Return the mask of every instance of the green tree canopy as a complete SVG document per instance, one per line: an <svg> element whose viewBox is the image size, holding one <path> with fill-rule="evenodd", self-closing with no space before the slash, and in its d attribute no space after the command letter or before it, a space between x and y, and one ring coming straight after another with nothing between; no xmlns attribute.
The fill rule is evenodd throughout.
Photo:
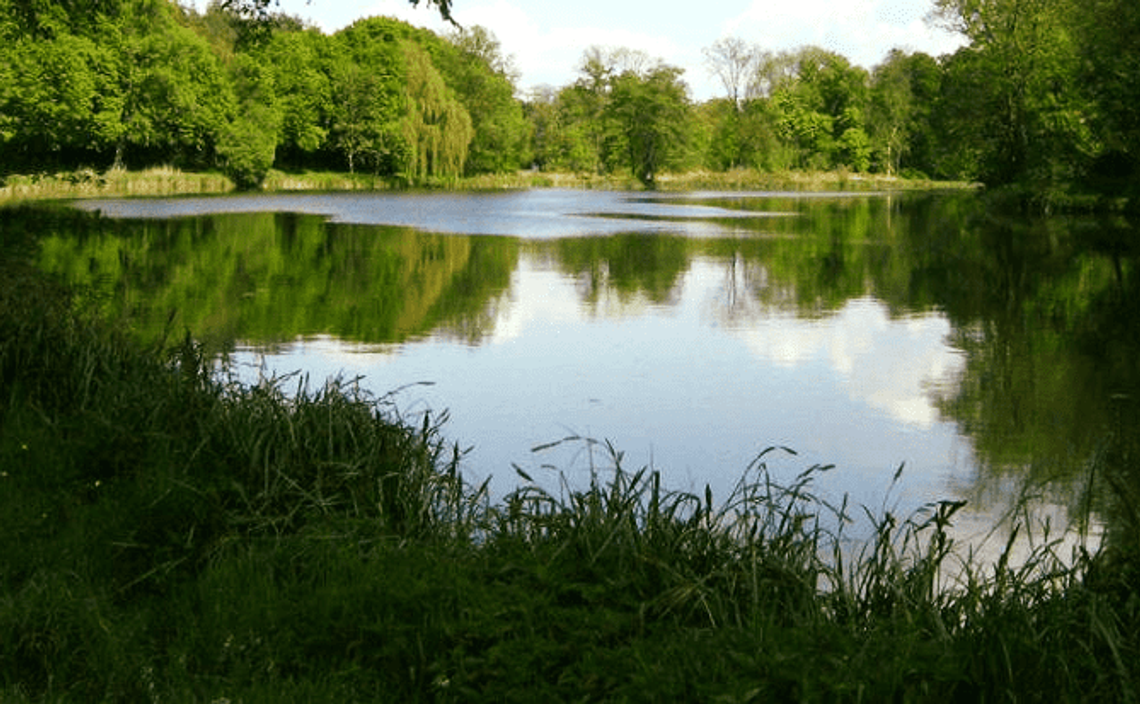
<svg viewBox="0 0 1140 704"><path fill-rule="evenodd" d="M691 128L691 116L687 86L680 79L683 70L663 64L659 64L643 73L628 69L613 79L608 109L623 136L628 152L628 165L634 176L644 184L653 186L657 172L680 163L685 155L684 147Z"/></svg>
<svg viewBox="0 0 1140 704"><path fill-rule="evenodd" d="M447 37L453 51L441 51L438 60L440 71L471 117L473 132L465 169L468 174L509 172L516 170L527 161L531 127L524 117L521 103L515 96L518 73L511 57L504 55L499 42L489 30L479 26L454 30Z"/></svg>
<svg viewBox="0 0 1140 704"><path fill-rule="evenodd" d="M1086 117L1090 106L1077 89L1079 57L1073 31L1075 17L1082 7L1071 0L937 0L936 13L949 26L963 33L971 41L970 47L959 51L949 72L948 80L961 82L960 92L968 95L971 105L957 113L964 125L960 133L977 155L977 176L991 186L1026 184L1037 190L1047 190L1073 181L1077 164L1096 148Z"/></svg>
<svg viewBox="0 0 1140 704"><path fill-rule="evenodd" d="M404 122L404 136L411 149L411 158L407 166L408 179L419 183L430 178L453 178L462 174L465 164L472 135L472 126L470 116L440 75L423 49L409 42L404 44L407 78L406 84L408 112Z"/></svg>

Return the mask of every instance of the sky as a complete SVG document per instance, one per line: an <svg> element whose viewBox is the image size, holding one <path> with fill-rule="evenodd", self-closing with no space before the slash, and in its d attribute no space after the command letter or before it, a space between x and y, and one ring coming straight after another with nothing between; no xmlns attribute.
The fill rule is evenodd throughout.
<svg viewBox="0 0 1140 704"><path fill-rule="evenodd" d="M843 55L853 63L870 69L882 61L893 47L936 55L952 52L964 42L961 37L926 22L934 0L705 0L701 2L668 2L641 0L453 0L453 18L463 26L481 25L493 33L521 73L518 87L524 92L543 83L558 88L574 82L583 52L592 45L640 50L671 65L686 69L683 78L690 87L693 99L701 101L724 95L723 87L706 67L701 50L722 37L733 36L775 52L813 44ZM280 0L280 10L303 18L327 32L334 32L365 16L387 15L441 33L449 27L439 19L437 10L423 2L415 8L406 0Z"/></svg>

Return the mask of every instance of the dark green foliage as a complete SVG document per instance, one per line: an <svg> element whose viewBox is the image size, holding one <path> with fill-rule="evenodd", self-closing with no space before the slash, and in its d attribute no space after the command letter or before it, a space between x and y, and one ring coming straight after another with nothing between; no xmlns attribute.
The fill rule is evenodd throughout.
<svg viewBox="0 0 1140 704"><path fill-rule="evenodd" d="M774 108L767 100L749 100L738 110L728 101L714 100L700 106L699 110L711 129L705 158L706 166L716 170L725 170L743 167L769 171L785 169L790 166L789 150L778 139L776 122L772 113Z"/></svg>
<svg viewBox="0 0 1140 704"><path fill-rule="evenodd" d="M907 54L897 50L890 53L886 61L875 69L872 79L867 122L875 148L879 169L890 174L912 171L938 173L935 162L936 151L942 144L943 133L933 125L934 114L953 106L939 107L943 71L936 59L921 53ZM948 177L959 175L951 170L942 174Z"/></svg>
<svg viewBox="0 0 1140 704"><path fill-rule="evenodd" d="M970 46L959 51L948 61L944 88L955 95L942 102L949 110L947 124L963 142L955 151L972 153L970 166L986 186L1024 193L1046 208L1063 193L1078 190L1084 164L1115 139L1096 128L1094 117L1103 110L1082 85L1080 28L1084 24L1085 6L1068 0L1005 0L981 5L963 0L939 0L938 15L970 40ZM1091 80L1102 86L1115 85L1122 77L1106 71ZM968 108L954 101L962 98L972 100Z"/></svg>
<svg viewBox="0 0 1140 704"><path fill-rule="evenodd" d="M42 518L18 511L32 522L14 524L12 535L77 536L92 576L111 580L117 590L164 589L171 574L193 573L224 536L290 533L325 515L378 518L381 529L412 535L436 517L437 505L428 499L447 488L428 475L418 476L409 463L421 462L430 474L443 465L443 447L429 421L412 430L395 421L383 405L335 384L312 393L301 387L293 400L271 383L245 390L214 382L197 347L188 339L172 348L168 365L152 350L136 349L117 332L100 328L70 310L78 301L16 264L7 266L2 315L5 344L0 352L0 371L3 375L5 480L9 495L26 494L34 506L43 507ZM5 569L6 577L34 573L34 568Z"/></svg>

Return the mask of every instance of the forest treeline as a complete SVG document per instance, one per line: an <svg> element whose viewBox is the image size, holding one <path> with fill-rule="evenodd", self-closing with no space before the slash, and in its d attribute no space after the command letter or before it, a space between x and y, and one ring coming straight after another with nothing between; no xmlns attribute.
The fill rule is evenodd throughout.
<svg viewBox="0 0 1140 704"><path fill-rule="evenodd" d="M938 57L896 50L870 72L818 46L776 53L729 36L704 49L709 72L722 79L724 98L693 102L681 69L635 50L587 47L572 84L520 93L516 69L490 30L455 27L443 37L390 18L367 18L329 36L289 16L243 12L241 3L213 4L202 13L167 0L0 0L0 172L15 173L50 169L173 166L224 170L241 187L257 187L270 168L346 170L380 175L412 185L528 168L596 174L631 174L650 186L660 172L822 169L972 181L1029 195L1043 203L1074 194L1134 197L1140 141L1140 8L1131 0L936 0L934 19L963 33L969 42L955 54Z"/></svg>

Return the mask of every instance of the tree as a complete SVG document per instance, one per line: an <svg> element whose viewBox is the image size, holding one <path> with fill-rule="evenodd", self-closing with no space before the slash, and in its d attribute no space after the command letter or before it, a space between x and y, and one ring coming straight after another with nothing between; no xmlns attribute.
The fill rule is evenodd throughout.
<svg viewBox="0 0 1140 704"><path fill-rule="evenodd" d="M491 32L478 25L467 29L457 29L448 36L450 46L441 46L437 61L442 75L470 115L473 131L466 168L467 173L496 173L517 170L526 158L530 127L523 115L522 104L514 97L518 72L511 57L503 55L499 42Z"/></svg>
<svg viewBox="0 0 1140 704"><path fill-rule="evenodd" d="M332 79L333 103L331 135L335 146L344 156L350 173L354 173L358 163L368 157L378 171L387 156L392 155L396 145L391 143L392 129L386 129L394 116L389 97L380 79L369 69L352 61L336 64Z"/></svg>
<svg viewBox="0 0 1140 704"><path fill-rule="evenodd" d="M775 53L757 50L754 61L753 71L747 83L746 94L749 99L770 98L776 90L786 87L797 80L799 60L795 52L785 52Z"/></svg>
<svg viewBox="0 0 1140 704"><path fill-rule="evenodd" d="M181 10L171 2L142 0L134 2L31 2L0 5L0 31L5 35L0 62L6 65L4 81L0 82L0 150L5 151L5 166L61 166L95 162L116 165L127 163L168 163L207 166L214 162L216 137L229 121L234 107L232 88L216 54L202 38L181 22ZM33 24L22 26L9 20L22 15Z"/></svg>
<svg viewBox="0 0 1140 704"><path fill-rule="evenodd" d="M530 124L531 134L530 152L532 156L534 167L543 170L554 164L557 159L557 141L559 137L559 129L556 104L557 94L554 88L548 85L541 85L531 90L529 99L523 104L524 115Z"/></svg>
<svg viewBox="0 0 1140 704"><path fill-rule="evenodd" d="M707 167L716 170L750 167L770 170L787 168L776 132L776 126L769 101L765 99L746 100L739 109L726 99L718 99L705 102L698 109L709 133L704 163Z"/></svg>
<svg viewBox="0 0 1140 704"><path fill-rule="evenodd" d="M494 73L503 77L513 85L519 80L520 74L513 56L503 54L501 44L495 35L485 27L477 25L469 28L458 27L445 37L464 54L480 63Z"/></svg>
<svg viewBox="0 0 1140 704"><path fill-rule="evenodd" d="M333 102L331 133L335 147L344 155L351 173L359 165L370 166L374 173L391 175L405 173L412 155L405 128L405 119L408 109L406 83L407 58L403 47L411 28L399 22L385 18L372 18L359 21L335 35L336 47L330 58Z"/></svg>
<svg viewBox="0 0 1140 704"><path fill-rule="evenodd" d="M907 169L931 175L939 174L935 164L937 152L943 141L939 132L933 125L933 116L944 109L940 104L944 70L935 59L923 53L909 54L896 50L890 53L886 61L874 69L870 92L867 122L877 160L881 169L892 175Z"/></svg>
<svg viewBox="0 0 1140 704"><path fill-rule="evenodd" d="M848 167L857 172L863 172L868 170L871 164L872 148L871 141L865 130L853 120L852 125L844 129L838 140L837 147L838 155L841 164Z"/></svg>
<svg viewBox="0 0 1140 704"><path fill-rule="evenodd" d="M240 190L251 190L260 187L274 162L277 141L275 128L279 125L278 115L265 106L256 104L250 106L222 130L218 138L217 151L223 162L226 173Z"/></svg>
<svg viewBox="0 0 1140 704"><path fill-rule="evenodd" d="M1136 177L1140 170L1140 84L1140 6L1127 0L1091 0L1078 15L1076 30L1085 67L1080 75L1083 94L1096 106L1091 116L1099 139L1098 149L1090 168L1090 186L1108 195L1130 195L1134 207L1140 200L1140 189Z"/></svg>
<svg viewBox="0 0 1140 704"><path fill-rule="evenodd" d="M274 83L274 75L268 67L245 54L240 54L235 59L232 69L232 77L238 98L238 110L232 121L220 132L217 149L227 173L240 189L247 190L260 187L273 163L282 125L282 118Z"/></svg>
<svg viewBox="0 0 1140 704"><path fill-rule="evenodd" d="M934 154L938 141L937 131L931 127L931 115L940 99L943 71L936 60L923 53L909 54L897 49L891 51L885 61L873 70L869 96L867 125L880 168L890 175L896 174L905 166L927 173L934 172Z"/></svg>
<svg viewBox="0 0 1140 704"><path fill-rule="evenodd" d="M617 152L614 143L615 132L608 107L611 96L612 82L618 73L616 52L592 45L583 54L578 67L579 79L559 94L559 113L569 143L564 146L563 151L574 165L575 170L592 171L598 174L604 173L611 167L611 155Z"/></svg>
<svg viewBox="0 0 1140 704"><path fill-rule="evenodd" d="M906 55L898 49L891 51L886 61L874 69L871 96L871 112L874 137L877 147L883 154L883 164L888 175L893 175L898 171L899 163L909 146L909 134L915 105L905 64Z"/></svg>
<svg viewBox="0 0 1140 704"><path fill-rule="evenodd" d="M102 82L98 71L101 56L96 46L87 39L64 34L52 40L21 40L0 49L0 60L4 65L0 90L0 152L9 165L49 161L66 162L106 146L108 140L114 138L116 128L113 120L108 121L104 112L114 109L115 94L101 94Z"/></svg>
<svg viewBox="0 0 1140 704"><path fill-rule="evenodd" d="M684 148L690 125L690 109L687 86L679 79L684 70L661 63L644 73L626 70L613 81L611 98L608 109L624 135L628 151L628 164L634 176L647 186L654 186L656 174L661 170L677 164L684 154Z"/></svg>
<svg viewBox="0 0 1140 704"><path fill-rule="evenodd" d="M705 164L715 170L725 170L739 167L743 162L743 150L741 142L741 128L739 116L736 106L728 99L714 99L706 102L698 107L697 115L708 124L711 135L708 150L705 156Z"/></svg>
<svg viewBox="0 0 1140 704"><path fill-rule="evenodd" d="M137 162L169 162L203 165L212 162L216 135L229 123L235 107L233 88L220 63L205 41L186 28L172 22L143 35L125 34L120 50L123 54L123 66L119 77L123 98L122 106L123 140L117 150L116 160L133 158Z"/></svg>
<svg viewBox="0 0 1140 704"><path fill-rule="evenodd" d="M784 89L777 92L773 97L773 102L778 115L778 123L781 137L791 145L796 152L795 165L800 168L809 168L822 169L830 166L835 148L835 141L833 135L834 121L832 117L812 108L811 104L796 90Z"/></svg>
<svg viewBox="0 0 1140 704"><path fill-rule="evenodd" d="M278 32L256 53L257 59L271 70L277 103L281 116L281 133L279 141L279 152L286 162L297 162L316 153L328 144L334 111L332 73L333 40L314 30Z"/></svg>
<svg viewBox="0 0 1140 704"><path fill-rule="evenodd" d="M1080 155L1093 147L1085 116L1089 107L1077 90L1079 58L1073 39L1075 16L1082 9L1072 0L936 0L936 14L947 26L963 33L971 42L968 55L960 51L956 58L961 66L969 65L971 75L956 73L957 78L969 80L975 108L967 118L975 121L978 129L962 131L972 134L979 157L979 177L990 186L1021 184L1041 193L1072 180Z"/></svg>
<svg viewBox="0 0 1140 704"><path fill-rule="evenodd" d="M769 92L781 138L795 151L794 164L802 168L824 169L843 164L852 158L861 166L865 161L867 139L862 118L867 98L868 77L865 70L852 66L843 56L815 47L805 47L793 53L767 57L759 65L760 81Z"/></svg>
<svg viewBox="0 0 1140 704"><path fill-rule="evenodd" d="M411 158L407 164L406 175L411 182L422 182L431 177L455 178L462 174L472 135L472 125L470 116L436 70L426 52L414 43L406 42L403 47L407 66L406 83L408 113L404 121L404 138L411 147Z"/></svg>
<svg viewBox="0 0 1140 704"><path fill-rule="evenodd" d="M118 20L130 11L130 0L6 0L0 7L0 37L7 39L22 37L38 40L50 40L67 35L84 36L106 22Z"/></svg>
<svg viewBox="0 0 1140 704"><path fill-rule="evenodd" d="M758 51L737 37L723 37L702 50L708 70L722 82L730 102L739 111L742 107L743 94L750 78L754 75L758 57Z"/></svg>
<svg viewBox="0 0 1140 704"><path fill-rule="evenodd" d="M546 133L543 141L546 157L546 163L549 167L581 173L604 173L606 168L603 150L608 121L601 113L604 97L594 93L579 83L565 87L558 92L551 107L552 118L546 122Z"/></svg>

